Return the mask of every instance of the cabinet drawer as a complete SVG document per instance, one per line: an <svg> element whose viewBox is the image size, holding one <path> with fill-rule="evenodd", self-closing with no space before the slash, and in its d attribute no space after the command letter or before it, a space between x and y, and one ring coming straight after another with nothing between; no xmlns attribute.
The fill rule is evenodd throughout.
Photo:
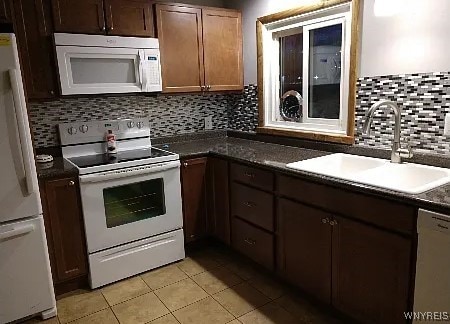
<svg viewBox="0 0 450 324"><path fill-rule="evenodd" d="M231 180L236 181L247 184L266 190L273 190L274 184L274 176L271 172L243 165L237 164L231 164Z"/></svg>
<svg viewBox="0 0 450 324"><path fill-rule="evenodd" d="M232 183L231 192L232 197L231 202L231 206L232 214L270 231L274 231L274 219L273 215L274 213L273 208L274 200L273 195L265 192L236 183Z"/></svg>
<svg viewBox="0 0 450 324"><path fill-rule="evenodd" d="M279 176L278 181L278 189L280 195L323 208L334 213L341 214L392 230L409 234L412 234L415 230L415 219L416 211L414 207L384 199L364 194L347 191L337 188L286 176Z"/></svg>
<svg viewBox="0 0 450 324"><path fill-rule="evenodd" d="M233 218L232 229L232 246L239 251L255 261L256 262L271 270L274 270L274 239L273 235L255 227L237 218Z"/></svg>

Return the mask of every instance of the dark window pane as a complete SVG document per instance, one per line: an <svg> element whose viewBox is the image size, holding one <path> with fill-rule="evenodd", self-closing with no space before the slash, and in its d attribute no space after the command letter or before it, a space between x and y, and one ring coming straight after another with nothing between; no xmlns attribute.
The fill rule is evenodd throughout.
<svg viewBox="0 0 450 324"><path fill-rule="evenodd" d="M103 192L107 227L109 228L159 216L165 214L164 187L163 178L151 180L118 187L104 189Z"/></svg>
<svg viewBox="0 0 450 324"><path fill-rule="evenodd" d="M303 84L302 80L303 70L303 33L299 33L293 35L282 37L280 39L280 114L284 120L296 121L300 121L301 113L301 108L295 95L289 95L283 100L283 95L287 93L296 94L291 91L296 91L302 97L302 88Z"/></svg>
<svg viewBox="0 0 450 324"><path fill-rule="evenodd" d="M341 72L342 29L342 23L312 30L310 32L309 75L309 90L308 94L309 98L308 114L309 118L339 119L340 111L340 94Z"/></svg>

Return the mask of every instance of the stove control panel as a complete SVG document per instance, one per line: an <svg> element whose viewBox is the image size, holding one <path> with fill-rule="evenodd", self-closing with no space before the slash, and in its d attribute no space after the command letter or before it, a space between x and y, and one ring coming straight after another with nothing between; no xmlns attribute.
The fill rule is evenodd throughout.
<svg viewBox="0 0 450 324"><path fill-rule="evenodd" d="M118 140L137 138L146 137L150 137L150 126L148 118L136 118L132 119L124 119L100 121L82 122L78 122L59 124L58 127L61 143L61 145L70 145L91 143L104 142L108 131L111 130Z"/></svg>

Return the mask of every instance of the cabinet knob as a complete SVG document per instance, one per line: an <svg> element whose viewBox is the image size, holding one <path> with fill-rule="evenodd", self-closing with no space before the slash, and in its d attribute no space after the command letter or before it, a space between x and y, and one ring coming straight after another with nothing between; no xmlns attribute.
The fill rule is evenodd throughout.
<svg viewBox="0 0 450 324"><path fill-rule="evenodd" d="M244 205L250 208L252 208L256 206L256 204L252 202L246 201L248 202L243 203L246 204Z"/></svg>
<svg viewBox="0 0 450 324"><path fill-rule="evenodd" d="M184 162L183 165L184 167L188 167L188 163L186 162Z"/></svg>
<svg viewBox="0 0 450 324"><path fill-rule="evenodd" d="M338 222L335 220L333 220L328 223L332 226L338 225Z"/></svg>
<svg viewBox="0 0 450 324"><path fill-rule="evenodd" d="M255 176L255 174L246 172L245 171L244 176L251 178L254 178Z"/></svg>
<svg viewBox="0 0 450 324"><path fill-rule="evenodd" d="M106 26L104 25L99 29L103 32L106 31Z"/></svg>
<svg viewBox="0 0 450 324"><path fill-rule="evenodd" d="M251 245L255 245L256 243L256 241L249 238L245 238L244 240L247 244Z"/></svg>
<svg viewBox="0 0 450 324"><path fill-rule="evenodd" d="M207 87L206 87L208 91L211 89L211 85L207 85Z"/></svg>
<svg viewBox="0 0 450 324"><path fill-rule="evenodd" d="M55 91L51 90L50 89L49 94L53 96L55 93Z"/></svg>
<svg viewBox="0 0 450 324"><path fill-rule="evenodd" d="M69 181L68 184L70 186L74 186L75 184L75 182L73 181Z"/></svg>
<svg viewBox="0 0 450 324"><path fill-rule="evenodd" d="M323 224L327 224L331 222L330 221L329 218L324 218L321 220Z"/></svg>

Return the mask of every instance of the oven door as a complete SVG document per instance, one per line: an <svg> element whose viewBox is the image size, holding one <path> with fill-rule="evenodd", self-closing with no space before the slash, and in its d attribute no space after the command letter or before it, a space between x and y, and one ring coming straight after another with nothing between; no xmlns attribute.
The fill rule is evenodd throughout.
<svg viewBox="0 0 450 324"><path fill-rule="evenodd" d="M80 188L88 250L91 253L134 241L182 228L182 211L180 177L180 161L175 161L167 162L118 170L80 176Z"/></svg>

